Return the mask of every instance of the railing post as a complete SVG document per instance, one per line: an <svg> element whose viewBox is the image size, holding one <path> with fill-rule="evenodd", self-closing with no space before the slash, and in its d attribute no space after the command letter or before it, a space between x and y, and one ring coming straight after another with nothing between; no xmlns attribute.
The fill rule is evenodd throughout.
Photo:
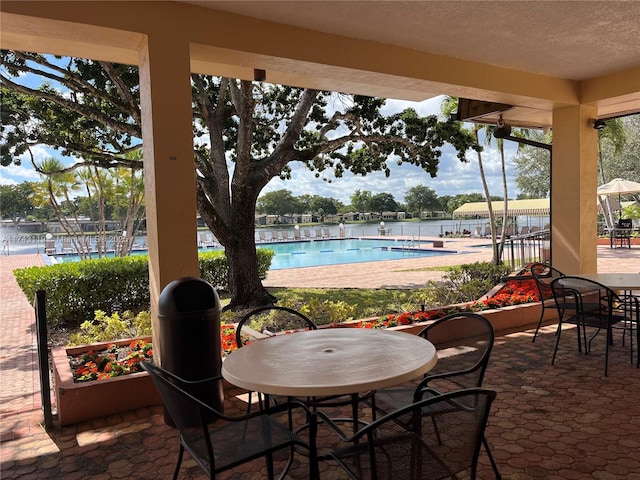
<svg viewBox="0 0 640 480"><path fill-rule="evenodd" d="M34 305L37 335L37 343L40 384L42 407L44 415L44 425L46 429L52 426L53 422L51 399L49 368L49 362L46 309L46 295L44 290L37 290L34 300Z"/></svg>

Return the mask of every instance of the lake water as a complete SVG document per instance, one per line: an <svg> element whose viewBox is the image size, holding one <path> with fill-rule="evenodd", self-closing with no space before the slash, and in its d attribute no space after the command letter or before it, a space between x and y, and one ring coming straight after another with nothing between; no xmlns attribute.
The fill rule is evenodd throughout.
<svg viewBox="0 0 640 480"><path fill-rule="evenodd" d="M465 229L474 232L477 227L483 229L487 223L487 219L470 220L466 219L461 221L443 220L412 222L407 221L391 222L385 222L386 235L401 236L412 236L418 239L425 237L437 237L447 232L461 232ZM13 254L44 253L44 234L23 234L14 227L3 224L0 227L0 244L3 250L3 254ZM345 224L346 237L357 237L378 236L379 224ZM542 226L548 223L548 217L518 217L518 225ZM301 227L301 232L307 228L314 234L316 228L328 228L334 235L338 236L338 225L315 225L310 227ZM259 229L255 231L286 230L293 233L293 226L289 225L285 226L278 225ZM58 236L57 241L61 241Z"/></svg>

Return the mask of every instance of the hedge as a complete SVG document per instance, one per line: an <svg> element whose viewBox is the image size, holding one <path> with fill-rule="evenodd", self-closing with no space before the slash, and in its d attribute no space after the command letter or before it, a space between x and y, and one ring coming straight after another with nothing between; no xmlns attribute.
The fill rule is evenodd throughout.
<svg viewBox="0 0 640 480"><path fill-rule="evenodd" d="M101 310L110 314L116 311L131 310L135 312L148 309L150 304L148 255L136 255L126 257L106 258L59 264L42 267L31 267L14 271L18 284L28 299L32 300L37 290L44 290L46 294L47 317L49 326L65 325L78 326L84 321L93 319L95 310ZM223 251L199 253L200 277L212 284L218 290L228 291L228 271L226 258ZM271 265L271 261L274 254L273 250L257 249L260 279L264 279Z"/></svg>

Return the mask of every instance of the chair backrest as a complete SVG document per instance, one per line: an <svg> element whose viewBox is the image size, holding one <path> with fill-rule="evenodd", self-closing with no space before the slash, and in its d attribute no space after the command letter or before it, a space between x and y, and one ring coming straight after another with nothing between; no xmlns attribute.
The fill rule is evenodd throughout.
<svg viewBox="0 0 640 480"><path fill-rule="evenodd" d="M618 221L617 228L632 228L632 219L619 219Z"/></svg>
<svg viewBox="0 0 640 480"><path fill-rule="evenodd" d="M553 280L551 286L557 303L561 301L565 309L571 309L576 311L576 315L587 315L591 316L602 315L611 315L621 300L617 294L613 290L606 286L595 281L577 276L563 276Z"/></svg>
<svg viewBox="0 0 640 480"><path fill-rule="evenodd" d="M469 471L469 478L476 478L476 470L479 453L492 402L496 395L494 391L476 388L457 391L423 400L386 415L364 428L360 435L367 435L367 446L358 449L350 446L345 451L354 450L356 454L340 458L339 450L335 457L350 469L358 472L360 478L429 480L448 478L458 478L456 474Z"/></svg>
<svg viewBox="0 0 640 480"><path fill-rule="evenodd" d="M485 317L477 313L465 312L452 314L437 320L423 329L419 335L432 342L437 349L438 361L434 368L426 375L426 379L421 383L441 392L481 386L494 342L495 335L493 326ZM452 335L465 337L450 341Z"/></svg>
<svg viewBox="0 0 640 480"><path fill-rule="evenodd" d="M247 342L243 340L243 327L247 327L253 330L269 336L309 330L317 330L316 324L300 312L291 308L280 306L263 306L250 311L241 318L236 327L236 342L239 348Z"/></svg>
<svg viewBox="0 0 640 480"><path fill-rule="evenodd" d="M156 365L146 362L141 362L141 367L148 372L160 394L167 412L180 432L185 447L190 452L197 452L198 456L206 458L210 465L215 465L213 450L208 434L207 421L214 421L220 414L200 401L185 390L189 383ZM210 381L219 381L217 377Z"/></svg>
<svg viewBox="0 0 640 480"><path fill-rule="evenodd" d="M565 276L561 271L553 267L547 263L533 263L530 268L532 277L535 279L539 294L540 299L549 298L553 296L553 292L551 290L551 282L556 278Z"/></svg>

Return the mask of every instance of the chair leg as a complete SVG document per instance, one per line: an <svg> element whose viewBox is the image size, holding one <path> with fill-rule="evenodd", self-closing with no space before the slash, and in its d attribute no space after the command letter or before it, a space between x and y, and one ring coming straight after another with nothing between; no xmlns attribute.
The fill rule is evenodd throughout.
<svg viewBox="0 0 640 480"><path fill-rule="evenodd" d="M544 300L541 302L542 308L541 314L536 327L532 340L532 343L534 343L538 334L541 324L543 320L545 308L544 305Z"/></svg>
<svg viewBox="0 0 640 480"><path fill-rule="evenodd" d="M485 450L489 459L491 465L493 469L495 477L497 480L501 480L501 477L502 478L492 454L487 441L485 437L483 436L482 442Z"/></svg>
<svg viewBox="0 0 640 480"><path fill-rule="evenodd" d="M265 456L267 467L267 471L268 479L270 480L274 480L274 474L273 455L270 453Z"/></svg>
<svg viewBox="0 0 640 480"><path fill-rule="evenodd" d="M552 357L551 365L554 365L557 352L560 340L562 328L562 322L561 319L556 332L556 341L555 346Z"/></svg>
<svg viewBox="0 0 640 480"><path fill-rule="evenodd" d="M184 451L184 447L181 442L180 444L180 448L176 466L174 472L173 480L177 480L181 465L183 457Z"/></svg>
<svg viewBox="0 0 640 480"><path fill-rule="evenodd" d="M359 407L358 396L357 394L353 394L351 400L352 411L353 427L353 432L354 434L358 432L359 426Z"/></svg>

